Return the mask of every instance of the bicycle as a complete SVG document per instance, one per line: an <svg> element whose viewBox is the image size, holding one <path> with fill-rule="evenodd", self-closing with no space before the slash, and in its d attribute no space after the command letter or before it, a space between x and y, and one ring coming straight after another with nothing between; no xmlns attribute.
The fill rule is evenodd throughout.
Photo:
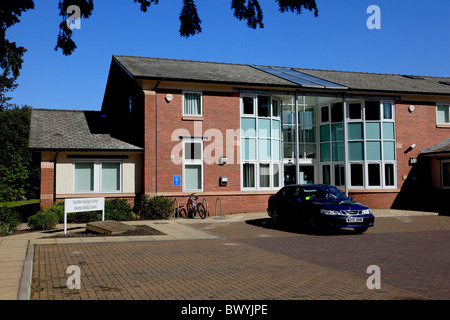
<svg viewBox="0 0 450 320"><path fill-rule="evenodd" d="M176 208L174 208L174 217L177 218L181 218L179 217L183 218L187 217L186 209L185 209L183 205L181 206L180 206Z"/></svg>
<svg viewBox="0 0 450 320"><path fill-rule="evenodd" d="M187 202L186 209L187 215L190 219L195 217L197 213L203 220L206 216L206 211L202 203L197 202L198 196L195 196L195 193L193 193L188 196L189 198Z"/></svg>

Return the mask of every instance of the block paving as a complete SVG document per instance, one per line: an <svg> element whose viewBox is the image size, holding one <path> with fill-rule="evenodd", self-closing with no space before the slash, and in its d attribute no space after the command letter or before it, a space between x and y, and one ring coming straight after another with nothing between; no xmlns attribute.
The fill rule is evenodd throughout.
<svg viewBox="0 0 450 320"><path fill-rule="evenodd" d="M324 234L309 234L301 230L274 228L266 217L262 216L254 219L228 222L213 221L211 217L204 220L179 220L178 223L204 234L205 238L159 241L156 235L152 240L85 242L76 241L64 243L35 244L33 267L33 289L30 300L427 300L431 299L448 300L450 296L450 247L450 216L407 216L377 218L375 226L362 235L345 230ZM70 265L79 266L81 271L81 289L67 289L67 269ZM371 265L378 265L381 271L381 289L368 289L366 282L369 276L366 269Z"/></svg>

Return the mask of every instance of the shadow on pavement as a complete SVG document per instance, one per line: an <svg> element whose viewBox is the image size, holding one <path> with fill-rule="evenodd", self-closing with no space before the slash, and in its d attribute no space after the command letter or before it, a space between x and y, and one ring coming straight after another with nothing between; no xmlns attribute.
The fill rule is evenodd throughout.
<svg viewBox="0 0 450 320"><path fill-rule="evenodd" d="M329 229L315 230L311 230L306 227L298 225L289 225L285 224L281 225L275 225L270 218L261 218L259 219L245 220L247 224L262 228L287 232L299 234L311 235L318 236L335 236L356 235L360 235L361 233L356 232L352 229Z"/></svg>

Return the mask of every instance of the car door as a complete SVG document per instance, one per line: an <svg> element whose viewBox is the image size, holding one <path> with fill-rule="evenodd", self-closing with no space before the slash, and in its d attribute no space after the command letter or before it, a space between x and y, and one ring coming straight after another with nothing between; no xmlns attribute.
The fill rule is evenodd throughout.
<svg viewBox="0 0 450 320"><path fill-rule="evenodd" d="M299 214L302 210L303 205L301 188L299 187L289 187L283 196L284 199L283 204L283 212L288 218L293 219L297 219L299 215Z"/></svg>

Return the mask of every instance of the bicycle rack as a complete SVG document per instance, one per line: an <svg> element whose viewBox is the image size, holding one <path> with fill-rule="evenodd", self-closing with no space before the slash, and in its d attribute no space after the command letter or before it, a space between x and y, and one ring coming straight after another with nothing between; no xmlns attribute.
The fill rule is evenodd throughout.
<svg viewBox="0 0 450 320"><path fill-rule="evenodd" d="M215 205L215 216L217 216L217 203L220 199L220 217L223 217L223 210L222 212L223 207L222 200L219 196L216 200Z"/></svg>
<svg viewBox="0 0 450 320"><path fill-rule="evenodd" d="M174 217L175 219L179 218L179 209L178 211L179 206L179 202L177 198L174 198ZM175 214L175 211L178 215L178 218ZM176 202L176 206L175 208L175 204Z"/></svg>
<svg viewBox="0 0 450 320"><path fill-rule="evenodd" d="M207 199L205 198L202 199L202 204L204 205L207 215L208 216L209 216L208 203Z"/></svg>

